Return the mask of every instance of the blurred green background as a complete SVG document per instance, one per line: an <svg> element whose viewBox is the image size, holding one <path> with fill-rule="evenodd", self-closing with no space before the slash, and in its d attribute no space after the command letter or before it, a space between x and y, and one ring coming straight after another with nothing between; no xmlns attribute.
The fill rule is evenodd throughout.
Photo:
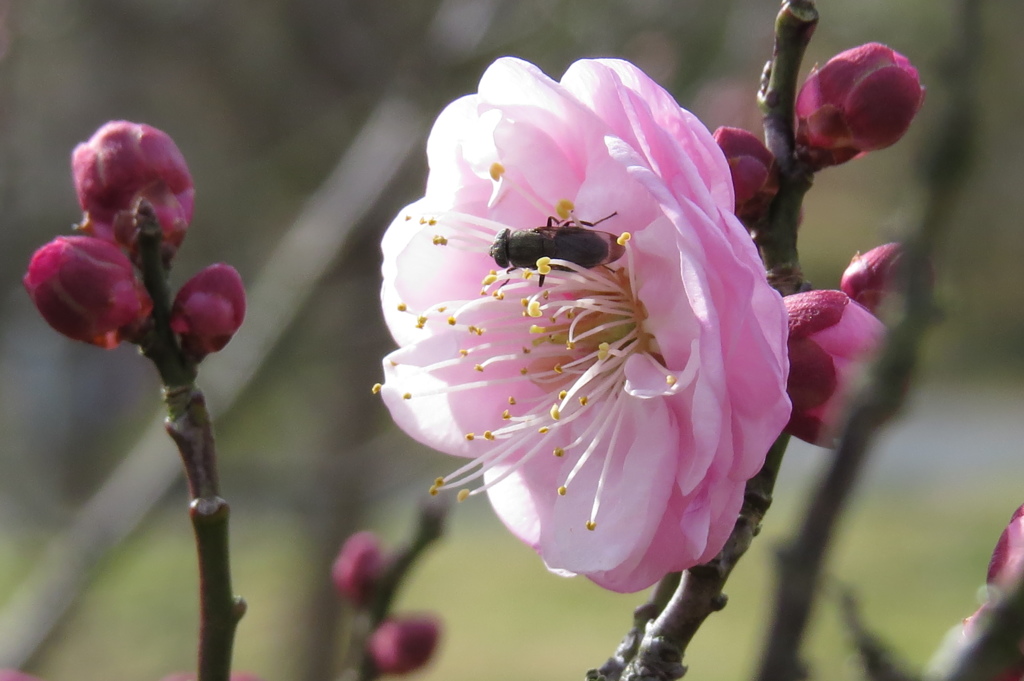
<svg viewBox="0 0 1024 681"><path fill-rule="evenodd" d="M106 352L57 337L36 315L18 282L32 251L79 219L68 168L69 151L107 119L146 121L172 134L189 161L197 187L196 218L172 274L177 285L210 261L228 261L254 283L313 196L330 200L325 180L382 101L403 101L407 158L390 181L363 195L363 215L325 227L352 232L302 306L270 308L204 367L207 380L244 375L235 360L261 346L266 328L289 324L238 402L210 393L218 425L224 493L232 503L235 587L251 604L239 631L236 664L271 681L327 679L342 636L343 606L331 595L327 568L344 535L368 525L399 542L427 485L452 464L397 435L368 387L378 379L378 359L391 345L377 308L379 234L398 210L421 194L425 176L423 149L429 122L449 100L474 90L481 71L497 56L511 53L534 62L556 78L578 57L613 56L632 59L709 124L758 128L754 91L770 48L775 1L752 0L0 0L0 633L0 667L30 623L17 608L55 538L68 537L79 510L134 448L160 407L155 371L129 348ZM976 166L935 272L945 320L929 337L921 382L904 420L890 428L833 552L828 593L841 581L857 588L868 621L914 662L923 665L947 629L975 609L989 554L1008 517L1024 499L1024 280L1020 264L1024 255L1024 85L1024 3L986 2ZM450 535L422 564L402 597L400 609L440 611L445 621L444 647L423 679L579 678L613 651L643 595L621 596L547 574L537 558L502 529L483 500L475 499L455 510ZM135 489L153 509L126 540L92 567L58 557L45 564L83 577L84 592L26 668L52 680L155 679L193 665L196 615L194 557L182 483ZM809 278L819 288L834 287L852 254L898 237L920 201L916 163L946 99L939 78L954 19L943 0L820 0L821 23L808 52L807 65L865 41L883 41L912 58L929 90L919 121L899 146L820 174L806 204L800 252ZM773 569L772 548L786 535L825 456L817 449L796 445L790 455L764 532L729 582L730 606L711 619L687 654L692 679L742 679L760 650ZM809 649L816 678L857 678L832 599L825 593ZM135 517L116 497L96 515L127 531ZM371 153L349 170L371 176L383 161ZM275 283L282 290L305 286L300 267ZM140 465L132 475L162 481L158 465ZM173 445L161 440L157 461L173 460ZM102 523L92 538L118 534Z"/></svg>

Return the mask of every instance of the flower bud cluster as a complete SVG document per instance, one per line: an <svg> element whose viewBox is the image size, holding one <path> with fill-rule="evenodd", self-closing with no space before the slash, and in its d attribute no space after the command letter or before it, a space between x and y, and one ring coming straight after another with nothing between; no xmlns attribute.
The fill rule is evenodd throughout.
<svg viewBox="0 0 1024 681"><path fill-rule="evenodd" d="M390 616L378 624L366 641L366 650L377 672L382 675L400 675L418 670L429 662L437 646L441 630L440 621L431 614ZM352 535L342 546L332 568L332 578L338 593L359 609L368 610L372 608L392 559L384 553L379 539L373 532L365 531Z"/></svg>
<svg viewBox="0 0 1024 681"><path fill-rule="evenodd" d="M137 268L141 262L138 239L141 206L151 210L160 227L162 263L167 269L184 238L193 215L194 187L186 162L171 137L148 125L114 120L102 126L88 141L77 146L72 155L73 181L84 216L74 235L58 237L35 252L22 281L41 315L55 330L70 338L111 349L123 341L141 343L152 327L150 316L154 305ZM238 273L228 265L216 264L203 270L181 287L171 312L171 328L178 334L183 350L195 361L224 347L241 325L245 309L244 290Z"/></svg>

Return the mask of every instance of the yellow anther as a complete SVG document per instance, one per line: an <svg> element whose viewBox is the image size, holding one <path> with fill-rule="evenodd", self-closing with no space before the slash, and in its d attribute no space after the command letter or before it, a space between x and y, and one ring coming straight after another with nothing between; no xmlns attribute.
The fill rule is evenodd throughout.
<svg viewBox="0 0 1024 681"><path fill-rule="evenodd" d="M539 301L533 300L527 307L527 314L531 317L535 318L543 315Z"/></svg>
<svg viewBox="0 0 1024 681"><path fill-rule="evenodd" d="M536 334L543 333L547 332L545 328L537 325L531 325L530 330L529 328L529 333Z"/></svg>
<svg viewBox="0 0 1024 681"><path fill-rule="evenodd" d="M452 326L456 325L456 320L455 316L449 316L447 320L449 325L453 325Z"/></svg>
<svg viewBox="0 0 1024 681"><path fill-rule="evenodd" d="M564 449L560 447L556 447L553 451L553 455L556 457L563 457L565 453Z"/></svg>
<svg viewBox="0 0 1024 681"><path fill-rule="evenodd" d="M531 301L527 298L521 298L521 303L523 307L527 307Z"/></svg>
<svg viewBox="0 0 1024 681"><path fill-rule="evenodd" d="M407 309L407 305L404 303L399 303L397 306L397 310L401 312L405 312Z"/></svg>
<svg viewBox="0 0 1024 681"><path fill-rule="evenodd" d="M544 434L548 433L550 429L545 426L538 429L538 433L540 434Z"/></svg>
<svg viewBox="0 0 1024 681"><path fill-rule="evenodd" d="M536 261L536 265L538 268L546 265L550 265L551 258L547 256L543 256Z"/></svg>
<svg viewBox="0 0 1024 681"><path fill-rule="evenodd" d="M381 383L375 383L372 387L372 394L379 394L382 388L383 387Z"/></svg>
<svg viewBox="0 0 1024 681"><path fill-rule="evenodd" d="M537 268L537 272L541 275L547 275L551 273L552 269L551 265L544 265Z"/></svg>
<svg viewBox="0 0 1024 681"><path fill-rule="evenodd" d="M516 401L514 397L509 395L508 402L511 405L516 405Z"/></svg>
<svg viewBox="0 0 1024 681"><path fill-rule="evenodd" d="M437 309L438 313L442 313L447 310L447 306L439 306Z"/></svg>
<svg viewBox="0 0 1024 681"><path fill-rule="evenodd" d="M412 394L408 392L407 392L402 395L403 399L408 400L409 400L412 398Z"/></svg>
<svg viewBox="0 0 1024 681"><path fill-rule="evenodd" d="M566 315L567 319L571 320L571 319L575 318L576 314L574 311L570 310L571 311L568 311Z"/></svg>
<svg viewBox="0 0 1024 681"><path fill-rule="evenodd" d="M469 354L469 350L465 349L460 349L459 352L460 355L464 357L468 355Z"/></svg>
<svg viewBox="0 0 1024 681"><path fill-rule="evenodd" d="M523 354L530 354L531 350L530 348L524 347L522 349Z"/></svg>
<svg viewBox="0 0 1024 681"><path fill-rule="evenodd" d="M511 419L511 415L509 410L504 410L502 414L502 419L505 420L509 420Z"/></svg>
<svg viewBox="0 0 1024 681"><path fill-rule="evenodd" d="M448 241L447 238L441 235L435 235L432 240L433 245L447 245Z"/></svg>
<svg viewBox="0 0 1024 681"><path fill-rule="evenodd" d="M550 292L550 291L546 289L546 290L543 291L542 296L546 301L549 298Z"/></svg>
<svg viewBox="0 0 1024 681"><path fill-rule="evenodd" d="M567 493L567 487L563 486L560 486L557 491L560 496L565 496Z"/></svg>
<svg viewBox="0 0 1024 681"><path fill-rule="evenodd" d="M393 360L389 360L389 364L390 362L391 366L396 367L398 366L398 363Z"/></svg>
<svg viewBox="0 0 1024 681"><path fill-rule="evenodd" d="M562 390L559 394L559 398L560 400L564 400L568 393L566 390Z"/></svg>
<svg viewBox="0 0 1024 681"><path fill-rule="evenodd" d="M497 275L498 274L496 270L492 269L490 271L489 269L489 274L493 275Z"/></svg>
<svg viewBox="0 0 1024 681"><path fill-rule="evenodd" d="M567 199L563 199L558 201L555 207L556 214L563 220L568 219L575 207L573 202Z"/></svg>
<svg viewBox="0 0 1024 681"><path fill-rule="evenodd" d="M578 398L581 406L587 406L588 402L589 401L587 396L582 396Z"/></svg>
<svg viewBox="0 0 1024 681"><path fill-rule="evenodd" d="M485 367L481 364L477 364L473 367L476 371L483 372Z"/></svg>
<svg viewBox="0 0 1024 681"><path fill-rule="evenodd" d="M552 406L549 412L551 418L555 420L559 420L561 415L557 404Z"/></svg>
<svg viewBox="0 0 1024 681"><path fill-rule="evenodd" d="M421 325L425 324L428 320L429 319L425 316L421 315L417 318L417 324Z"/></svg>
<svg viewBox="0 0 1024 681"><path fill-rule="evenodd" d="M498 300L503 300L505 297L504 292L500 291L496 291L491 295Z"/></svg>
<svg viewBox="0 0 1024 681"><path fill-rule="evenodd" d="M524 367L520 369L520 374L525 376L526 375L528 374L528 369L525 367Z"/></svg>
<svg viewBox="0 0 1024 681"><path fill-rule="evenodd" d="M620 246L624 246L631 238L631 234L628 232L623 232L616 240Z"/></svg>
<svg viewBox="0 0 1024 681"><path fill-rule="evenodd" d="M505 168L501 163L495 162L490 166L489 173L492 180L497 181L502 177L505 172Z"/></svg>
<svg viewBox="0 0 1024 681"><path fill-rule="evenodd" d="M470 489L463 489L458 492L456 497L458 502L462 502L466 500L470 495Z"/></svg>
<svg viewBox="0 0 1024 681"><path fill-rule="evenodd" d="M495 436L493 435L492 431L485 431L483 434L484 439L490 441L495 440Z"/></svg>
<svg viewBox="0 0 1024 681"><path fill-rule="evenodd" d="M439 492L439 490L436 486L431 486L429 489L429 494L432 496L437 496Z"/></svg>
<svg viewBox="0 0 1024 681"><path fill-rule="evenodd" d="M672 386L676 384L677 380L675 376L673 375L667 375L666 378L666 383L670 386Z"/></svg>
<svg viewBox="0 0 1024 681"><path fill-rule="evenodd" d="M553 371L557 374L561 374L563 373L563 369L561 365L562 364L555 364L553 368Z"/></svg>
<svg viewBox="0 0 1024 681"><path fill-rule="evenodd" d="M522 277L527 280L531 278L533 275L533 271L528 269L524 270L523 271Z"/></svg>
<svg viewBox="0 0 1024 681"><path fill-rule="evenodd" d="M420 217L419 222L420 225L424 225L427 223L427 219L424 217Z"/></svg>
<svg viewBox="0 0 1024 681"><path fill-rule="evenodd" d="M598 351L597 355L599 360L606 360L610 353L610 345L606 342L602 342L598 347Z"/></svg>
<svg viewBox="0 0 1024 681"><path fill-rule="evenodd" d="M445 481L443 477L436 477L433 485L439 488L443 486Z"/></svg>
<svg viewBox="0 0 1024 681"><path fill-rule="evenodd" d="M404 218L405 221L409 221L412 219L412 215L406 215Z"/></svg>
<svg viewBox="0 0 1024 681"><path fill-rule="evenodd" d="M437 224L437 219L435 218L430 218L427 223L428 225L433 226Z"/></svg>
<svg viewBox="0 0 1024 681"><path fill-rule="evenodd" d="M585 526L587 530L588 530L592 531L596 529L596 522L592 520L588 520Z"/></svg>
<svg viewBox="0 0 1024 681"><path fill-rule="evenodd" d="M573 350L575 347L575 343L572 341L567 341L566 344L566 349L569 350Z"/></svg>
<svg viewBox="0 0 1024 681"><path fill-rule="evenodd" d="M475 438L475 434L471 432L465 434L465 439L468 441L473 441Z"/></svg>
<svg viewBox="0 0 1024 681"><path fill-rule="evenodd" d="M498 278L495 274L489 274L482 280L482 284L486 286L490 285L496 282Z"/></svg>

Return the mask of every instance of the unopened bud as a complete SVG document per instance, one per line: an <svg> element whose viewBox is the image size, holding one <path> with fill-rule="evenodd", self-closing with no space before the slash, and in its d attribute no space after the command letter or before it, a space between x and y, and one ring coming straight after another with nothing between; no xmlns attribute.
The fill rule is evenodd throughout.
<svg viewBox="0 0 1024 681"><path fill-rule="evenodd" d="M898 279L899 267L903 254L902 246L897 243L890 243L872 249L865 254L856 254L842 276L840 286L843 292L875 314L886 296L893 291Z"/></svg>
<svg viewBox="0 0 1024 681"><path fill-rule="evenodd" d="M440 622L432 616L408 617L387 619L373 632L367 643L367 649L379 674L405 674L421 668L430 660L437 646L440 634Z"/></svg>
<svg viewBox="0 0 1024 681"><path fill-rule="evenodd" d="M61 236L46 244L34 253L23 280L24 285L39 312L56 331L68 337L110 349L123 340L133 340L152 310L152 302L126 255L115 245L101 240L83 236Z"/></svg>
<svg viewBox="0 0 1024 681"><path fill-rule="evenodd" d="M169 261L182 242L193 214L194 186L184 158L174 141L165 133L148 125L121 121L112 121L105 124L87 141L78 145L72 153L72 172L79 203L86 215L80 228L83 232L102 239L115 242L134 252L136 242L135 213L141 200L145 199L154 207L163 235L162 247L165 259Z"/></svg>
<svg viewBox="0 0 1024 681"><path fill-rule="evenodd" d="M0 669L0 681L43 681L38 677L30 675L17 670L9 669Z"/></svg>
<svg viewBox="0 0 1024 681"><path fill-rule="evenodd" d="M199 359L224 347L240 327L245 315L245 293L243 284L237 271L229 265L221 263L204 268L185 283L175 297L171 317L171 329L180 336L182 348L194 358Z"/></svg>
<svg viewBox="0 0 1024 681"><path fill-rule="evenodd" d="M992 555L987 574L987 582L1005 588L1012 586L1017 579L1024 573L1024 506L1020 506L1014 513L1008 525L1000 536Z"/></svg>
<svg viewBox="0 0 1024 681"><path fill-rule="evenodd" d="M338 591L357 606L364 607L372 603L379 580L386 563L379 539L374 532L362 531L351 536L344 542L332 567L332 579Z"/></svg>
<svg viewBox="0 0 1024 681"><path fill-rule="evenodd" d="M775 157L759 138L746 130L728 127L720 127L714 133L714 138L725 155L729 165L735 193L735 214L744 221L755 221L761 218L766 212L779 187L778 169Z"/></svg>
<svg viewBox="0 0 1024 681"><path fill-rule="evenodd" d="M884 334L884 327L879 320L841 291L823 290L795 294L784 298L789 317L789 334L788 343L790 367L787 389L794 408L785 431L810 443L822 446L831 446L836 425L850 387L863 361L879 344Z"/></svg>
<svg viewBox="0 0 1024 681"><path fill-rule="evenodd" d="M813 69L797 96L795 112L797 120L796 140L799 154L815 169L840 164L862 153L882 149L892 145L904 135L923 102L924 94L917 71L904 56L881 44L870 43L839 53L819 69Z"/></svg>

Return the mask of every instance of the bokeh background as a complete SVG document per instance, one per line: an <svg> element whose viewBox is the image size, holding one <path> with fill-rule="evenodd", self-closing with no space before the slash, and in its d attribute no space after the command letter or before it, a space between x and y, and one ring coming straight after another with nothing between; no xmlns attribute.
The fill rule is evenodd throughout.
<svg viewBox="0 0 1024 681"><path fill-rule="evenodd" d="M145 121L172 134L190 163L197 189L196 219L172 273L177 284L210 261L230 261L251 285L251 320L223 353L208 360L201 378L217 418L224 493L232 503L235 587L251 603L236 643L236 664L271 681L331 679L344 624L344 606L332 595L327 569L344 536L368 525L396 543L404 537L429 481L452 465L398 435L370 389L390 342L378 310L379 235L395 213L423 191L425 135L434 116L451 99L474 90L481 71L498 55L518 54L557 77L578 57L613 56L633 60L709 124L758 128L755 89L770 48L776 2L761 0L0 0L0 667L24 660L27 669L53 680L155 679L193 665L196 619L194 555L174 449L151 428L160 405L155 371L129 347L107 352L59 338L37 317L19 283L33 249L69 228L79 215L67 168L70 149L108 119ZM890 427L837 542L809 650L817 678L857 678L832 597L841 583L857 589L867 620L914 664L924 664L946 631L974 609L991 549L1010 514L1024 499L1024 229L1024 85L1024 5L1017 0L985 2L976 163L935 271L944 318L928 339L922 371L903 421ZM483 499L456 508L448 538L427 557L402 595L399 610L439 611L447 627L442 651L422 679L577 678L611 654L642 597L609 594L584 581L557 578L502 530ZM884 41L912 58L929 90L919 121L900 145L820 174L806 205L800 248L806 272L818 288L834 287L852 253L897 238L919 209L919 160L946 99L940 76L955 20L947 0L820 0L821 23L808 52L807 65L865 41ZM730 580L730 606L712 618L687 654L692 674L703 679L743 678L764 641L773 547L787 534L826 455L800 445L790 453L764 533ZM40 584L61 584L41 597Z"/></svg>

